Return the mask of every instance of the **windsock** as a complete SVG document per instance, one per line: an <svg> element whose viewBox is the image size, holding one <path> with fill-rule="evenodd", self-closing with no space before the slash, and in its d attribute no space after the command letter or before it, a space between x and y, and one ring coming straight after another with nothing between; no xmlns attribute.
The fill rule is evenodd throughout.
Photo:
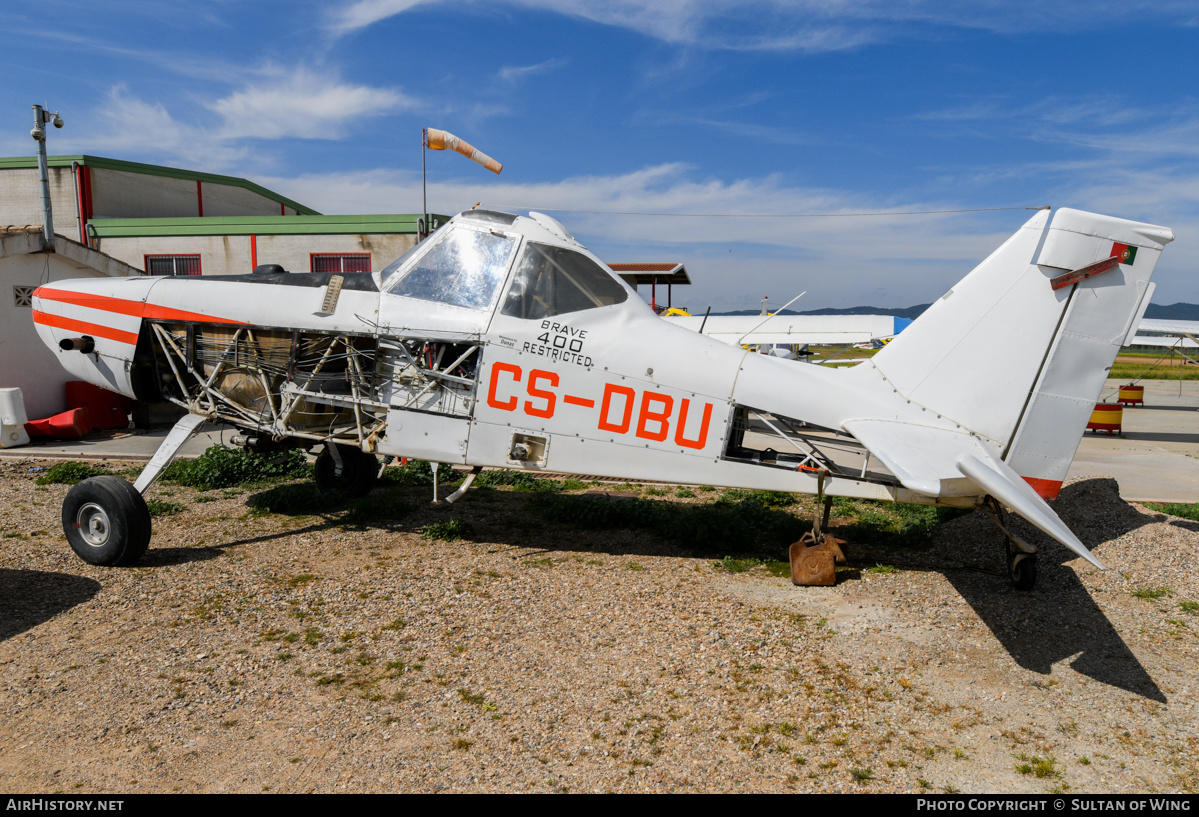
<svg viewBox="0 0 1199 817"><path fill-rule="evenodd" d="M429 128L424 130L424 143L427 148L437 150L453 150L467 157L491 171L498 174L502 171L502 165L464 141L444 130Z"/></svg>

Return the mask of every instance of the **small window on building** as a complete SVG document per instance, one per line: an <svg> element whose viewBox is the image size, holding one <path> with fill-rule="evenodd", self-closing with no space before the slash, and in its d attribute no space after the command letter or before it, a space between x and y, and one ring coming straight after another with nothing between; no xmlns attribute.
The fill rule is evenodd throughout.
<svg viewBox="0 0 1199 817"><path fill-rule="evenodd" d="M14 307L32 307L32 299L35 286L14 285L13 289Z"/></svg>
<svg viewBox="0 0 1199 817"><path fill-rule="evenodd" d="M367 253L339 254L320 253L314 253L310 255L311 273L332 273L336 274L351 273L371 273L371 255Z"/></svg>
<svg viewBox="0 0 1199 817"><path fill-rule="evenodd" d="M148 274L158 276L197 276L202 274L201 267L200 254L193 255L144 255L145 270Z"/></svg>

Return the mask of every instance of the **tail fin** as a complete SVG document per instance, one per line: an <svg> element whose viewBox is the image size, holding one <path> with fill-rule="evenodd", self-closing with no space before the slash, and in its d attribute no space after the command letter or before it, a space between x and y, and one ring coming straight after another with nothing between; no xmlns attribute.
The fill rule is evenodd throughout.
<svg viewBox="0 0 1199 817"><path fill-rule="evenodd" d="M872 359L873 365L907 399L948 418L982 438L1044 497L1054 498L1066 474L1110 367L1148 297L1150 277L1164 246L1174 238L1166 228L1063 208L1052 215L1042 210ZM1113 256L1120 258L1113 268L1088 276L1083 269Z"/></svg>

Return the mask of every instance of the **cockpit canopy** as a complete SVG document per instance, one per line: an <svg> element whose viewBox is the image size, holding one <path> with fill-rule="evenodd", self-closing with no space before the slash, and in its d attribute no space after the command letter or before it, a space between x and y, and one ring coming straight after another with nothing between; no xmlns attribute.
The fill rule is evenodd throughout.
<svg viewBox="0 0 1199 817"><path fill-rule="evenodd" d="M631 291L614 273L591 257L558 222L540 213L527 218L494 211L474 210L461 213L426 240L404 254L380 273L382 288L388 294L469 310L491 311L510 276L501 310L504 316L533 320L627 302Z"/></svg>

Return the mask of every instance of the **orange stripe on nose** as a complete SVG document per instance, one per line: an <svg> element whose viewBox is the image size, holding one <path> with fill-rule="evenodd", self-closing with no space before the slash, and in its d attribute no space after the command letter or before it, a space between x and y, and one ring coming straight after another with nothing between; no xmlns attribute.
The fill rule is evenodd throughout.
<svg viewBox="0 0 1199 817"><path fill-rule="evenodd" d="M70 304L114 313L155 320L172 320L192 322L246 325L245 322L131 300L95 294L40 287L33 293L35 297L58 303Z"/></svg>
<svg viewBox="0 0 1199 817"><path fill-rule="evenodd" d="M109 326L76 320L35 310L32 315L35 323L101 338L112 340L136 346L138 334L119 330Z"/></svg>
<svg viewBox="0 0 1199 817"><path fill-rule="evenodd" d="M46 287L40 287L34 292L34 296L45 300L97 309L141 318L146 305L142 302L94 294L55 289Z"/></svg>

